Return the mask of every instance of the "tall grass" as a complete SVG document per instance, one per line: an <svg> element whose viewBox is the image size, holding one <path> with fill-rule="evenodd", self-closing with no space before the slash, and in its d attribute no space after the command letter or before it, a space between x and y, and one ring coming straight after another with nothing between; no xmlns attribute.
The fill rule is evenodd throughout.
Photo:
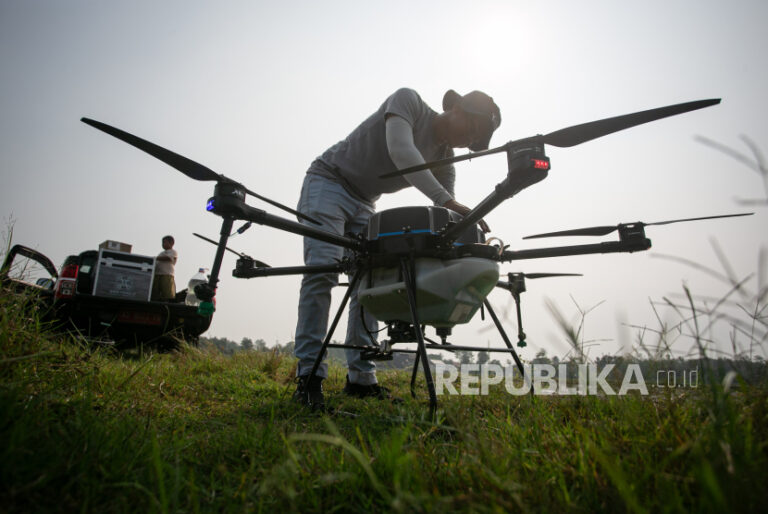
<svg viewBox="0 0 768 514"><path fill-rule="evenodd" d="M331 413L317 416L292 404L294 360L272 352L241 352L231 357L187 347L172 354L143 353L130 358L53 334L35 320L23 300L4 292L0 297L0 433L3 443L0 459L0 504L4 512L87 511L109 512L332 511L556 512L565 511L757 511L768 501L764 483L768 470L768 396L765 384L711 383L709 389L658 390L650 397L517 397L492 386L490 396L441 397L437 423L429 421L423 383L417 400L408 397L409 372L385 371L379 378L405 401L399 405L341 397L345 371L333 365L326 386Z"/></svg>
<svg viewBox="0 0 768 514"><path fill-rule="evenodd" d="M699 388L652 388L650 396L511 396L500 386L492 387L488 396L442 396L436 421L430 419L423 382L420 399L409 398L410 371L386 370L378 376L403 403L352 400L340 394L346 371L332 363L325 385L329 412L318 416L292 403L295 360L273 351L239 352L229 358L211 349L184 347L170 355L140 352L128 357L73 337L53 334L38 318L31 300L0 290L0 509L4 512L358 512L363 511L440 512L758 512L768 503L768 388L764 373L747 383L736 366L722 378L712 372ZM731 324L732 362L753 359L766 343L765 280L758 271L758 290L745 294L745 279L724 274L729 292L717 300L696 298L685 289L681 301L667 299L653 306L660 327L641 329L633 358L649 358L662 367L680 340L691 343L700 359L709 360L717 347L716 323ZM579 309L583 320L576 328L557 316L578 363L589 359L583 321L589 310ZM677 322L662 321L661 308L677 313Z"/></svg>

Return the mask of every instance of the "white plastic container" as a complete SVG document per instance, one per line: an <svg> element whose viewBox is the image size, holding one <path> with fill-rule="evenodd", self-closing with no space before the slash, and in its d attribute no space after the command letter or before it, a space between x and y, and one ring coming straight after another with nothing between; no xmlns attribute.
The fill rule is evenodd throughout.
<svg viewBox="0 0 768 514"><path fill-rule="evenodd" d="M209 282L205 274L206 268L199 268L199 271L189 280L187 289L187 293L185 301L186 305L194 306L198 306L201 302L197 297L195 293L195 286Z"/></svg>
<svg viewBox="0 0 768 514"><path fill-rule="evenodd" d="M417 258L415 263L416 271L416 299L419 322L436 327L448 327L469 322L499 279L499 264L493 260L475 257L466 257L461 259L443 260L432 258ZM412 321L407 292L399 266L390 268L376 268L362 277L358 295L359 302L374 316L380 321Z"/></svg>

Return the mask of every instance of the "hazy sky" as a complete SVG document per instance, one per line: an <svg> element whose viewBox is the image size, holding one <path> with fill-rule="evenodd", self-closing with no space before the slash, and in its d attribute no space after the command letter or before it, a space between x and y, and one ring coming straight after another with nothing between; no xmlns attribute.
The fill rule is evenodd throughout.
<svg viewBox="0 0 768 514"><path fill-rule="evenodd" d="M571 149L547 148L553 165L549 178L499 207L486 219L498 237L515 249L536 247L524 235L587 226L745 212L733 199L764 194L758 174L693 139L698 134L747 152L738 135L746 134L768 152L768 67L766 63L768 3L761 1L592 1L362 2L42 1L0 0L0 174L0 216L15 219L14 241L38 248L59 266L65 257L112 239L132 244L135 253L155 255L166 232L177 237L177 284L181 289L199 266L211 268L215 248L191 235L195 231L216 239L221 219L204 211L213 185L191 180L153 158L78 121L83 115L108 123L184 155L241 182L256 192L294 206L309 162L344 136L399 87L413 87L437 111L446 89L487 91L501 108L503 121L491 145L600 118L697 99L723 98L721 105L624 131ZM532 348L522 353L529 359L539 347L560 356L567 350L543 302L548 297L571 319L578 313L571 297L584 309L605 302L587 316L586 337L613 340L592 353L612 352L635 336L619 323L652 324L655 319L648 300L682 292L684 282L695 294L722 295L729 289L700 271L653 255L676 255L722 271L710 240L721 245L739 279L757 271L758 250L766 244L767 207L758 207L754 217L647 228L655 247L646 253L584 256L503 264L502 272L577 272L585 277L529 281L524 298L524 323ZM226 255L211 336L290 341L295 325L299 277L240 280L231 277L235 256ZM301 265L301 237L256 226L231 240L230 247L275 265ZM506 174L503 155L457 164L457 200L477 204ZM501 344L478 318L454 331L456 344ZM378 209L428 203L417 191L406 191L381 199ZM544 240L544 246L610 241L610 237ZM509 301L502 290L489 297L503 311ZM506 328L516 333L512 315Z"/></svg>

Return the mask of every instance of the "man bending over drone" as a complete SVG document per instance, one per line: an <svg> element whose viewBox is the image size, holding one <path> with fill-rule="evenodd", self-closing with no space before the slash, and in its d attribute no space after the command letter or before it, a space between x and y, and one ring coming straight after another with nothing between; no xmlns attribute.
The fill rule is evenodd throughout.
<svg viewBox="0 0 768 514"><path fill-rule="evenodd" d="M395 192L410 186L416 187L435 204L465 215L471 210L454 199L455 170L452 165L382 180L379 175L436 160L453 157L453 148L467 147L474 152L487 149L492 135L501 120L499 108L488 95L476 90L463 96L450 89L443 97L443 112L439 114L429 107L413 89L402 88L395 92L367 119L342 141L331 147L311 164L305 177L297 209L323 224L322 229L341 235L361 232L375 211L375 203L382 194ZM295 356L299 359L297 371L298 386L293 399L314 409L323 409L322 381L327 375L327 365L323 363L311 381L309 376L327 330L332 288L337 284L338 274L306 274L302 280L295 337ZM343 393L357 397L389 398L388 391L378 385L373 361L361 360L359 350L346 350L348 373ZM350 297L348 324L345 344L360 346L373 344L369 335L376 332L377 320L366 312L364 326L356 291ZM339 246L304 237L304 265L317 265L337 262L345 251ZM488 233L488 226L481 221L481 228Z"/></svg>

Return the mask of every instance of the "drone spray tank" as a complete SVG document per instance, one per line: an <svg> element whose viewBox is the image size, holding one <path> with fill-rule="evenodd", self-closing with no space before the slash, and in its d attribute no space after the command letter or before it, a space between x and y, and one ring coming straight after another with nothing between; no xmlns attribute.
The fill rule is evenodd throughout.
<svg viewBox="0 0 768 514"><path fill-rule="evenodd" d="M499 276L498 261L471 255L440 259L441 232L450 224L458 222L462 217L444 207L398 207L374 214L367 226L367 239L373 254L374 265L362 275L358 297L363 307L380 321L412 321L405 279L399 260L383 258L385 256L413 254L416 280L416 297L419 322L437 327L447 327L468 322L479 308L490 291L495 287ZM481 244L485 241L482 234L474 225L454 243L459 246Z"/></svg>

